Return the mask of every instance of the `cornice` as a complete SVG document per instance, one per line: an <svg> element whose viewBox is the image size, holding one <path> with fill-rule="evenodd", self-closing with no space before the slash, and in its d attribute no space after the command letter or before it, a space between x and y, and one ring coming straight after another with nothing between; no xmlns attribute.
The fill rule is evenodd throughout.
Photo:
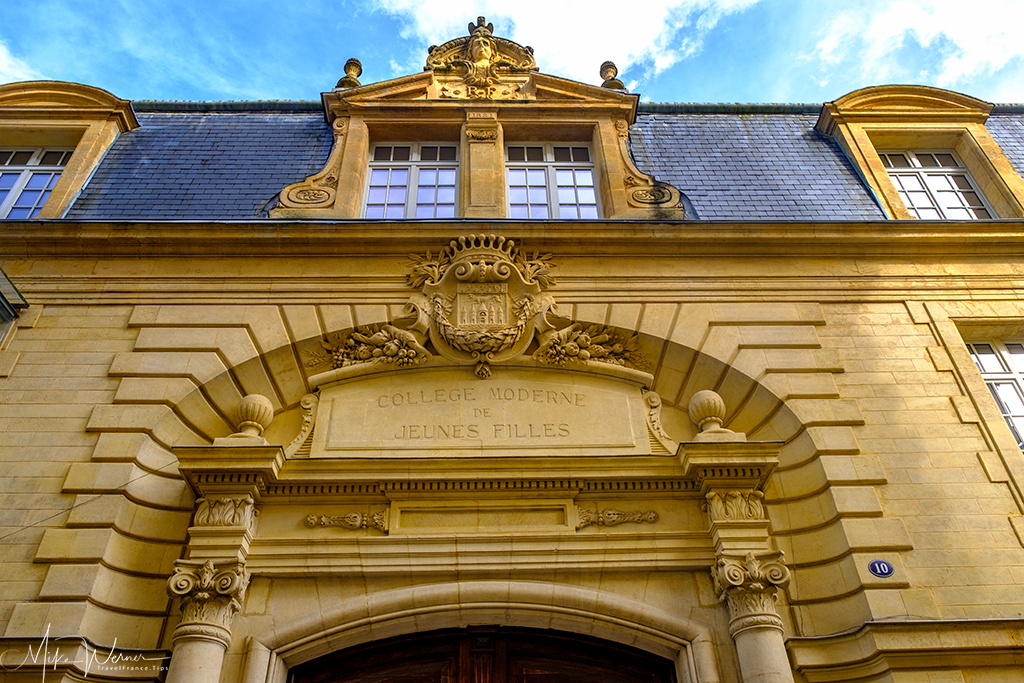
<svg viewBox="0 0 1024 683"><path fill-rule="evenodd" d="M571 256L770 257L804 256L825 257L981 257L1018 258L1024 251L1024 220L948 222L903 221L831 222L604 221L596 222L566 221L524 222L506 220L441 222L409 221L375 222L347 221L128 222L39 220L0 222L0 238L5 258L72 257L199 257L348 256L401 254L431 248L464 234L499 234L534 248Z"/></svg>

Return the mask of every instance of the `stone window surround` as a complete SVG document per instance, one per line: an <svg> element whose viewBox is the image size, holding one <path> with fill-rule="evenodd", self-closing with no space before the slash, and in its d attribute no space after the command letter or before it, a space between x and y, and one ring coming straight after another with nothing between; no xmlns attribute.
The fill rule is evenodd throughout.
<svg viewBox="0 0 1024 683"><path fill-rule="evenodd" d="M999 218L1024 218L1024 183L984 125L994 105L959 93L923 86L889 85L860 89L824 105L814 129L836 139L857 171L871 190L889 219L914 219L900 197L876 150L921 149L946 149L954 151L963 162L976 184Z"/></svg>
<svg viewBox="0 0 1024 683"><path fill-rule="evenodd" d="M460 167L458 216L465 218L500 219L508 217L505 166L505 140L521 143L587 144L592 154L602 219L689 218L679 191L641 172L633 162L626 144L630 125L635 115L637 97L537 73L529 74L531 100L470 100L432 99L435 74L424 73L355 88L323 93L325 119L333 127L335 143L322 171L282 189L278 205L270 211L271 218L323 219L360 219L370 151L372 145L404 142L437 143L456 142L459 146Z"/></svg>
<svg viewBox="0 0 1024 683"><path fill-rule="evenodd" d="M140 126L129 102L99 88L61 81L31 81L0 85L0 130L6 147L37 148L69 148L75 150L66 164L62 174L37 219L62 218L117 136Z"/></svg>

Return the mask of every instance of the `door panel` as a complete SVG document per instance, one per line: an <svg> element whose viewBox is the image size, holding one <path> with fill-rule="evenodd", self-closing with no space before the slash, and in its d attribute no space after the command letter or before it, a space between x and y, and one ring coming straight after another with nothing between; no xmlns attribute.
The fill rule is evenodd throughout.
<svg viewBox="0 0 1024 683"><path fill-rule="evenodd" d="M532 629L489 627L469 627L407 636L381 641L334 653L293 668L289 683L675 683L672 661L619 644L561 632Z"/></svg>

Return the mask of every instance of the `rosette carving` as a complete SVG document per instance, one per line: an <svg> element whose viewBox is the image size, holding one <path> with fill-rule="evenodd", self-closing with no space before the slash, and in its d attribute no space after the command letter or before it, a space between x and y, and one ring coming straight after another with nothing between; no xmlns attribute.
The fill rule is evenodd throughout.
<svg viewBox="0 0 1024 683"><path fill-rule="evenodd" d="M209 638L228 646L230 642L230 626L235 615L241 608L249 577L242 564L235 561L225 561L217 566L212 560L200 561L178 560L173 573L169 579L167 588L169 596L181 598L182 621L173 634L175 640L188 636Z"/></svg>
<svg viewBox="0 0 1024 683"><path fill-rule="evenodd" d="M783 562L783 553L775 552L757 555L748 552L745 556L721 555L712 571L712 578L720 599L726 602L730 612L730 633L735 637L739 632L749 628L762 627L782 628L782 622L776 609L777 591L787 585L790 579L790 572Z"/></svg>

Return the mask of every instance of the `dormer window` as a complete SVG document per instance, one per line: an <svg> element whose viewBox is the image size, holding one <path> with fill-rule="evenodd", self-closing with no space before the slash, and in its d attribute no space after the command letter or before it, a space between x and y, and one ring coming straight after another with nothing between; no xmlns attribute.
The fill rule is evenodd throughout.
<svg viewBox="0 0 1024 683"><path fill-rule="evenodd" d="M594 165L588 147L579 145L572 146L546 144L542 145L509 145L506 152L508 187L508 217L515 219L542 219L551 218L574 219L598 219L600 215L595 183Z"/></svg>
<svg viewBox="0 0 1024 683"><path fill-rule="evenodd" d="M918 219L970 220L992 218L993 214L965 167L952 151L908 151L879 152L879 156L908 211Z"/></svg>
<svg viewBox="0 0 1024 683"><path fill-rule="evenodd" d="M35 149L0 149L0 218L15 219L32 219L38 216L61 176L62 172L74 150L60 149L37 148Z"/></svg>
<svg viewBox="0 0 1024 683"><path fill-rule="evenodd" d="M456 217L458 164L457 145L415 144L375 145L369 162L368 183L365 205L365 217L371 219L433 218L451 218Z"/></svg>

